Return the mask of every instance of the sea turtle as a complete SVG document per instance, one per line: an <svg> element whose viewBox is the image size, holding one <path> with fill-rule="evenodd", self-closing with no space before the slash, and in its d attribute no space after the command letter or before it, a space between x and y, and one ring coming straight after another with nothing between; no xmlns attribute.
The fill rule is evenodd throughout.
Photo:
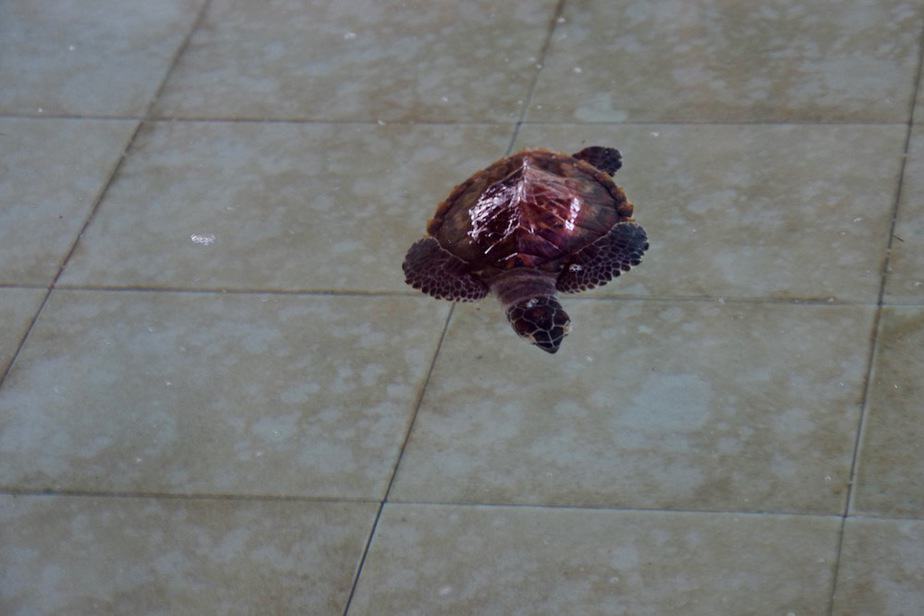
<svg viewBox="0 0 924 616"><path fill-rule="evenodd" d="M637 264L649 245L645 231L632 218L633 206L610 177L621 167L621 153L616 149L594 146L569 155L542 149L525 150L502 159L480 171L454 189L427 225L428 236L411 245L403 264L407 284L437 298L455 301L478 301L492 291L500 298L514 331L549 353L555 353L570 330L570 319L556 298L556 291L579 292L601 285Z"/></svg>

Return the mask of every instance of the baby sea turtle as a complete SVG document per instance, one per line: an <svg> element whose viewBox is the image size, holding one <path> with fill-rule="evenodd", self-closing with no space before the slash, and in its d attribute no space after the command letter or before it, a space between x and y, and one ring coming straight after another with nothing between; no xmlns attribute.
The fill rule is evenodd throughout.
<svg viewBox="0 0 924 616"><path fill-rule="evenodd" d="M411 245L403 264L407 284L434 297L454 301L478 301L493 291L506 308L507 317L516 332L549 353L555 353L570 329L570 319L556 298L556 291L577 293L603 284L638 264L648 246L646 233L632 218L633 206L610 177L621 167L621 155L617 149L591 146L571 156L541 149L523 151L498 161L457 186L440 206L426 228L429 236Z"/></svg>

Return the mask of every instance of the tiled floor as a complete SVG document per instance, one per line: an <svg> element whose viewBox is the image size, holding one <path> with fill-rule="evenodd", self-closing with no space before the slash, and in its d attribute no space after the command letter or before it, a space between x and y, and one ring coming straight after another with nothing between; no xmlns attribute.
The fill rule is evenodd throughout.
<svg viewBox="0 0 924 616"><path fill-rule="evenodd" d="M370 0L165 0L158 2L14 0L0 4L0 452L0 614L632 615L916 615L924 613L924 187L924 89L919 88L924 1L544 0L540 2L382 2ZM618 175L653 243L642 265L617 283L564 301L576 328L555 356L517 340L495 300L452 308L405 287L399 262L451 186L514 148L542 146L571 152L591 143L621 147L626 163Z"/></svg>

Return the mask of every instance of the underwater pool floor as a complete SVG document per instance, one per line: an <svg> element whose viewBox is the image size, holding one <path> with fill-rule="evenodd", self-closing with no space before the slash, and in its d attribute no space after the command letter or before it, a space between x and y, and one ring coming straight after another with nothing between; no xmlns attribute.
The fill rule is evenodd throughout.
<svg viewBox="0 0 924 616"><path fill-rule="evenodd" d="M522 3L343 0L166 0L148 3L9 0L0 6L0 525L0 614L632 615L908 615L924 613L924 121L920 83L924 2L772 2L552 0ZM607 286L562 300L575 326L555 356L518 340L496 300L455 305L430 299L405 286L400 264L451 187L507 153L532 146L572 152L590 145L618 147L625 161L617 175L652 243L641 265Z"/></svg>

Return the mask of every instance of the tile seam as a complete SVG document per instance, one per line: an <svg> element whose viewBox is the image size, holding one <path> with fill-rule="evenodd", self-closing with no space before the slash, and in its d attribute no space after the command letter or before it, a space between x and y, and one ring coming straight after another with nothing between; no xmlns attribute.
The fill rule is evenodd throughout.
<svg viewBox="0 0 924 616"><path fill-rule="evenodd" d="M85 291L124 293L158 293L236 295L282 295L305 296L329 296L392 297L421 297L420 293L408 291L395 291L346 289L342 290L332 289L227 288L215 287L211 288L167 286L131 286L76 284L63 283L55 286L55 290L76 292ZM763 297L696 296L642 295L624 294L626 295L567 295L569 301L611 301L700 303L717 304L756 304L814 306L853 306L877 308L879 303L854 300L835 300L817 297L787 298ZM0 288L18 288L22 289L47 288L39 285L13 284L0 284ZM884 304L899 306L906 304Z"/></svg>
<svg viewBox="0 0 924 616"><path fill-rule="evenodd" d="M511 153L518 137L519 132L527 117L530 105L542 71L543 70L554 32L562 15L566 0L558 0L547 28L547 33L539 52L536 69L530 82L519 117L515 125L506 153L507 156Z"/></svg>
<svg viewBox="0 0 924 616"><path fill-rule="evenodd" d="M386 505L407 506L446 507L501 509L521 509L575 511L590 511L618 513L697 515L725 515L730 516L806 518L841 520L840 514L835 512L830 513L785 511L748 511L713 509L701 509L609 506L603 505L575 505L542 503L538 504L507 502L445 501L396 500L387 502Z"/></svg>
<svg viewBox="0 0 924 616"><path fill-rule="evenodd" d="M107 177L95 196L88 214L61 262L38 308L35 312L8 364L0 376L0 389L5 382L50 298L69 261L75 252L82 237L91 223L124 163L144 124L144 119L134 119L135 127L125 144L119 156L110 169ZM144 116L149 116L158 97L161 93L169 76L199 25L211 0L205 0L194 20L192 26L175 52L154 94L147 104Z"/></svg>
<svg viewBox="0 0 924 616"><path fill-rule="evenodd" d="M148 499L190 501L264 502L327 503L382 505L382 499L359 497L268 494L208 493L185 493L130 491L29 489L0 486L0 496L19 498L49 498ZM404 506L473 508L581 511L621 513L695 515L712 515L783 518L808 518L842 520L841 513L802 512L794 511L670 508L537 503L402 500L389 500L385 505ZM846 518L853 521L870 520L885 522L898 522L924 523L924 517L915 517L869 513L854 513Z"/></svg>
<svg viewBox="0 0 924 616"><path fill-rule="evenodd" d="M347 616L353 600L370 550L379 525L383 510L396 479L400 465L409 441L437 360L445 338L455 307L453 302L448 312L427 372L421 385L419 393L414 403L413 411L409 420L402 443L392 469L389 480L382 498L379 502L375 517L353 577L349 594L344 607L343 615Z"/></svg>
<svg viewBox="0 0 924 616"><path fill-rule="evenodd" d="M255 501L308 503L340 503L379 504L379 499L369 498L342 496L321 496L274 494L198 493L181 493L142 491L107 490L51 489L28 489L0 486L0 496L21 497L129 499L181 500L194 501L239 501L244 502Z"/></svg>
<svg viewBox="0 0 924 616"><path fill-rule="evenodd" d="M207 123L337 125L382 125L379 119L332 120L320 118L293 118L187 116L154 115L149 117L143 115L37 114L2 112L0 119L100 121L144 121L150 123ZM533 120L524 119L516 121L526 125L575 127L588 126L715 126L743 127L754 126L800 126L838 126L849 127L854 126L905 127L908 123L899 121L829 120L784 120L724 121L663 119L659 120L628 120L615 122L595 121L582 122L568 121ZM458 121L419 119L385 121L385 125L409 126L420 125L449 126L504 126L515 123L509 120Z"/></svg>
<svg viewBox="0 0 924 616"><path fill-rule="evenodd" d="M827 614L833 616L846 526L851 511L855 505L858 474L863 441L866 431L873 375L878 354L879 343L882 326L882 316L895 230L904 188L904 182L914 126L916 105L919 91L924 63L924 26L919 26L918 43L918 57L907 115L906 130L904 145L891 213L891 219L886 242L886 247L880 270L880 283L868 357L868 364L853 447L848 485L836 548L836 555L832 577L830 597Z"/></svg>
<svg viewBox="0 0 924 616"><path fill-rule="evenodd" d="M375 537L385 505L388 501L394 485L428 386L447 332L456 305L454 302L449 311L428 371L408 425L407 430L384 495L380 504L366 544L355 574L348 598L342 616L348 616L360 580L363 572L365 563ZM565 0L559 0L549 23L547 33L539 54L539 66L529 86L519 118L514 127L504 155L509 155L517 138L519 129L526 115L539 74L559 17L563 9Z"/></svg>

